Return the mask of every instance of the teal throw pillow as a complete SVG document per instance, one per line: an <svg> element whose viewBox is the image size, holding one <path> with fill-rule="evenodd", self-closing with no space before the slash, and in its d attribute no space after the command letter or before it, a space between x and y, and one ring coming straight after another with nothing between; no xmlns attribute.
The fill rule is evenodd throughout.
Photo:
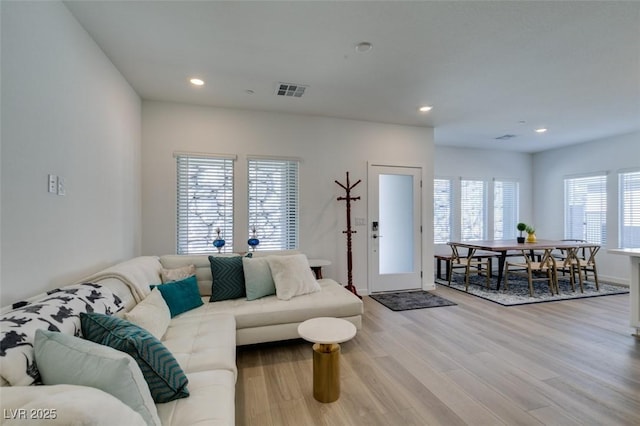
<svg viewBox="0 0 640 426"><path fill-rule="evenodd" d="M138 364L151 393L153 400L157 403L161 403L190 396L187 389L188 379L171 352L156 338L146 330L128 321L112 316L94 313L80 313L81 328L84 338L105 345L129 354Z"/></svg>
<svg viewBox="0 0 640 426"><path fill-rule="evenodd" d="M254 258L242 257L243 266L246 290L246 297L249 301L276 294L276 290L275 285L269 265L267 257L260 257Z"/></svg>
<svg viewBox="0 0 640 426"><path fill-rule="evenodd" d="M181 280L158 285L157 287L167 304L169 308L172 318L180 314L203 305L195 275Z"/></svg>
<svg viewBox="0 0 640 426"><path fill-rule="evenodd" d="M212 293L210 298L210 302L241 298L246 296L244 272L243 271L243 256L222 257L208 256L210 263L213 281L212 286Z"/></svg>

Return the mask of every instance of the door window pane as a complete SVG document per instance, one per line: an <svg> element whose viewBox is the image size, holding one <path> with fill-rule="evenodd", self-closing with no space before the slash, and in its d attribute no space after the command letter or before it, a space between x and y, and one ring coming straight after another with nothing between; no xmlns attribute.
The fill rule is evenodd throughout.
<svg viewBox="0 0 640 426"><path fill-rule="evenodd" d="M414 237L413 228L414 220L413 213L414 209L413 202L413 176L409 175L385 174L379 174L379 181L379 274L385 274L414 273L413 257Z"/></svg>

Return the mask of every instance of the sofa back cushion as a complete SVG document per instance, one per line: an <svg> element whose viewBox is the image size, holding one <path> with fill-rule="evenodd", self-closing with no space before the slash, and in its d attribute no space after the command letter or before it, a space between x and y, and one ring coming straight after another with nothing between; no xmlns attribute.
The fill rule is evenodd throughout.
<svg viewBox="0 0 640 426"><path fill-rule="evenodd" d="M1 345L0 350L0 374L11 386L24 385L29 385L40 380L38 371L35 363L33 346L36 330L43 329L62 332L73 335L81 335L81 328L79 314L85 312L93 312L111 315L122 309L122 301L107 288L97 284L89 283L84 283L53 290L33 300L24 306L4 313L0 318L2 325L0 332Z"/></svg>

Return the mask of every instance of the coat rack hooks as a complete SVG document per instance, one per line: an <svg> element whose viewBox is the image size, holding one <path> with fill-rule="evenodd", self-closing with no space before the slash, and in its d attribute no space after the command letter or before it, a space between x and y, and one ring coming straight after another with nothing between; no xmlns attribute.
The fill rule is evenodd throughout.
<svg viewBox="0 0 640 426"><path fill-rule="evenodd" d="M348 282L346 289L350 291L360 298L362 297L358 295L356 287L353 285L352 270L353 263L352 260L352 234L358 233L351 228L351 201L361 200L359 196L355 197L351 197L351 190L361 182L361 180L359 180L352 185L350 184L349 173L347 170L346 175L346 184L343 184L336 180L334 182L344 189L346 193L345 195L337 198L338 201L346 201L346 214L347 230L342 232L347 235L347 264Z"/></svg>

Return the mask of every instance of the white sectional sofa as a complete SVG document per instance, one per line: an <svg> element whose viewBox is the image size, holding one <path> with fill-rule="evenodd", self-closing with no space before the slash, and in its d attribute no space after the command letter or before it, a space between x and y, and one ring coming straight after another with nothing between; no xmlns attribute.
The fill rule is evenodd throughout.
<svg viewBox="0 0 640 426"><path fill-rule="evenodd" d="M276 294L252 300L246 298L209 302L213 282L209 260L206 255L189 256L167 255L160 258L149 256L135 258L104 270L82 280L103 288L97 292L112 293L123 309L114 315L122 317L150 295L150 286L160 284L163 271L193 265L203 305L171 318L160 340L173 356L187 377L189 396L162 403L156 403L157 417L155 421L138 415L139 424L159 422L163 425L231 425L235 423L236 346L298 338L297 325L303 321L314 317L327 316L343 318L361 327L362 301L331 279L318 280L320 290L282 300ZM78 424L114 424L115 409L109 408L109 415L102 415L105 409L118 402L109 394L96 389L87 389L87 401L98 401L97 407L87 407L88 414L69 409L70 404L63 404L67 394L73 398L81 388L74 383L39 386L25 386L32 378L34 360L33 349L33 326L36 321L28 321L31 328L20 329L18 324L29 306L32 311L44 300L61 293L51 295L39 295L27 301L27 305L17 310L10 307L2 309L3 355L0 359L0 371L3 385L0 389L1 407L5 413L11 413L16 419L4 419L4 423L25 424L22 415L38 414L34 409L55 409L55 419L48 418L51 424L67 424L71 417ZM104 302L87 310L113 310L106 301L110 296L104 296ZM60 327L60 331L77 335L79 328L75 323L71 328ZM123 415L137 416L131 409L122 404ZM20 360L20 374L16 374L15 361ZM21 336L20 343L15 347L15 336ZM22 370L26 359L27 377ZM42 320L42 328L48 328L46 320ZM277 253L286 257L291 253ZM90 417L82 422L84 414Z"/></svg>

